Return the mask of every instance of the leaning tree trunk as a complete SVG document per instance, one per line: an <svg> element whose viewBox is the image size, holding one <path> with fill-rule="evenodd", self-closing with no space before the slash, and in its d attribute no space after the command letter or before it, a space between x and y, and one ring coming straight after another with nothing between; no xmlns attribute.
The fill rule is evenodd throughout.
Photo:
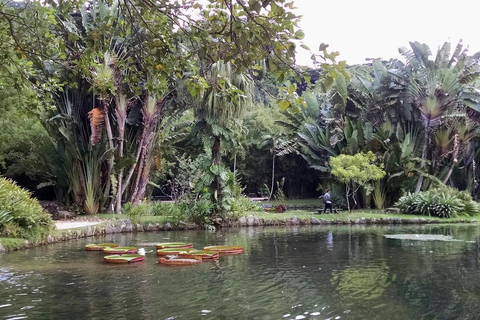
<svg viewBox="0 0 480 320"><path fill-rule="evenodd" d="M143 198L147 185L149 181L149 177L151 164L151 155L152 147L151 143L155 134L152 130L148 134L144 142L142 149L142 154L140 159L138 168L137 173L137 178L134 187L134 191L132 195L132 202L137 203ZM149 130L152 128L148 128Z"/></svg>
<svg viewBox="0 0 480 320"><path fill-rule="evenodd" d="M423 145L422 154L422 158L421 156L422 162L420 168L424 170L428 142L429 134L428 123L425 127L424 143ZM416 188L415 193L419 193L421 190L424 178L423 170L422 173L420 175Z"/></svg>
<svg viewBox="0 0 480 320"><path fill-rule="evenodd" d="M137 176L133 188L133 192L130 200L134 203L138 203L142 199L149 180L149 173L150 169L148 163L152 150L151 144L154 139L157 125L156 123L158 118L161 113L162 101L164 100L159 100L153 97L147 97L146 104L142 110L142 113L144 121L144 128L142 134L142 142L139 146L140 156L138 160ZM149 99L154 99L153 102Z"/></svg>
<svg viewBox="0 0 480 320"><path fill-rule="evenodd" d="M455 134L454 141L454 147L453 154L452 159L453 157L452 163L446 176L443 182L445 184L447 183L454 169L454 168L458 161L458 159L457 159L460 146L459 142L459 138L458 134Z"/></svg>

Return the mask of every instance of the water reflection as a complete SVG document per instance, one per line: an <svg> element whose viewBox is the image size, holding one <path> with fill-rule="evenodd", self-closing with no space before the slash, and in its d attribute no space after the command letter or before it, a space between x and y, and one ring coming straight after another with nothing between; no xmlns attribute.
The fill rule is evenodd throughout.
<svg viewBox="0 0 480 320"><path fill-rule="evenodd" d="M428 318L449 319L480 319L480 248L480 231L476 225L459 226L361 226L225 229L215 233L199 231L123 234L83 241L75 241L1 255L0 292L0 318L28 317L33 318L69 318L113 318L194 319L198 318L215 319L410 319ZM103 253L83 251L84 245L91 242L116 242L122 245L162 242L166 238L170 241L192 242L199 248L208 245L240 245L246 248L243 255L222 257L217 261L190 267L170 268L156 264L155 251L147 247L145 263L126 265L109 265L102 262ZM418 242L385 239L383 235L394 233L421 233L450 235L464 242Z"/></svg>

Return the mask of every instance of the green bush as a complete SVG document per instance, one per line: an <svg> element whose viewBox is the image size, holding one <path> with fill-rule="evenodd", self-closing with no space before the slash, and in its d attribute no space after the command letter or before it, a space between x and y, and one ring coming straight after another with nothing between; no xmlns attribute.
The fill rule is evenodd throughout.
<svg viewBox="0 0 480 320"><path fill-rule="evenodd" d="M23 238L33 242L45 239L53 227L53 222L48 214L44 212L36 199L32 199L29 192L21 188L11 181L0 177L0 236L11 238Z"/></svg>
<svg viewBox="0 0 480 320"><path fill-rule="evenodd" d="M248 198L242 195L233 199L231 208L231 212L234 217L238 217L242 216L247 212L259 212L264 211L262 207L259 203L255 202Z"/></svg>
<svg viewBox="0 0 480 320"><path fill-rule="evenodd" d="M211 201L207 197L203 197L196 199L192 197L188 197L178 203L178 207L183 216L185 216L187 220L200 225L211 225L212 223L211 218L210 220L212 210L214 206Z"/></svg>
<svg viewBox="0 0 480 320"><path fill-rule="evenodd" d="M448 218L467 215L472 216L478 214L480 211L480 206L477 202L473 201L471 197L467 192L447 187L441 187L418 193L409 193L400 198L396 205L403 213Z"/></svg>
<svg viewBox="0 0 480 320"><path fill-rule="evenodd" d="M183 219L183 215L182 211L179 206L173 203L164 203L156 201L151 202L143 202L136 205L129 203L124 204L123 209L123 213L130 219L133 224L139 224L142 220L141 218L144 216L163 216L167 218L168 222L175 224Z"/></svg>

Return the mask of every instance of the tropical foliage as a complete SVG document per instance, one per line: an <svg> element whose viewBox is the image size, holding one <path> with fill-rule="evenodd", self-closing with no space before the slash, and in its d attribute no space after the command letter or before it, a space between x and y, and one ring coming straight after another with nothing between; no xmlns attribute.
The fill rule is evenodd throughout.
<svg viewBox="0 0 480 320"><path fill-rule="evenodd" d="M471 196L467 193L450 188L443 187L441 188L436 188L418 193L409 193L398 200L397 205L402 212L403 213L429 216L449 218L465 215L470 216L478 215L480 212L480 205L476 202L472 200Z"/></svg>
<svg viewBox="0 0 480 320"><path fill-rule="evenodd" d="M349 66L323 43L311 58L317 63L315 69L295 66L295 54L303 33L298 27L299 17L293 12L293 3L286 0L248 1L189 1L125 2L101 0L97 1L36 2L0 3L0 54L4 62L0 67L0 122L6 130L1 133L0 172L39 192L54 189L57 200L76 207L88 214L110 210L120 213L123 207L133 217L162 208L134 208L151 195L169 197L189 215L190 220L208 224L213 218L251 206L241 193L259 195L314 196L327 187L333 190L337 204L351 206L384 208L393 204L405 193L426 191L438 185L448 185L475 197L478 193L479 132L475 125L480 121L479 54L470 55L460 42L455 48L446 42L434 56L428 46L415 42L399 50L403 60L373 60L363 65ZM454 208L444 215L454 215L462 211Z"/></svg>
<svg viewBox="0 0 480 320"><path fill-rule="evenodd" d="M346 185L346 197L348 210L350 211L349 197L351 196L354 202L353 209L357 206L356 193L360 187L369 188L367 187L373 188L368 184L381 179L385 176L385 172L382 170L382 166L380 167L375 164L375 155L371 152L365 153L367 154L359 153L353 156L343 154L336 157L332 157L330 160L331 172L338 180Z"/></svg>
<svg viewBox="0 0 480 320"><path fill-rule="evenodd" d="M53 226L50 216L45 212L36 199L31 198L29 192L21 188L10 180L0 177L0 237L23 238L33 242L37 241L44 240L51 230Z"/></svg>

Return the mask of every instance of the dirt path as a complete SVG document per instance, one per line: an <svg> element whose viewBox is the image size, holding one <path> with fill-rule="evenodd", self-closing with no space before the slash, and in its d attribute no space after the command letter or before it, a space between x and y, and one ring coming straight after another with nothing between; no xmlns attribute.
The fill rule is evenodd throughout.
<svg viewBox="0 0 480 320"><path fill-rule="evenodd" d="M60 221L55 223L57 229L60 230L70 229L88 226L101 224L102 223L101 221L95 222L82 221L76 222L66 222Z"/></svg>

